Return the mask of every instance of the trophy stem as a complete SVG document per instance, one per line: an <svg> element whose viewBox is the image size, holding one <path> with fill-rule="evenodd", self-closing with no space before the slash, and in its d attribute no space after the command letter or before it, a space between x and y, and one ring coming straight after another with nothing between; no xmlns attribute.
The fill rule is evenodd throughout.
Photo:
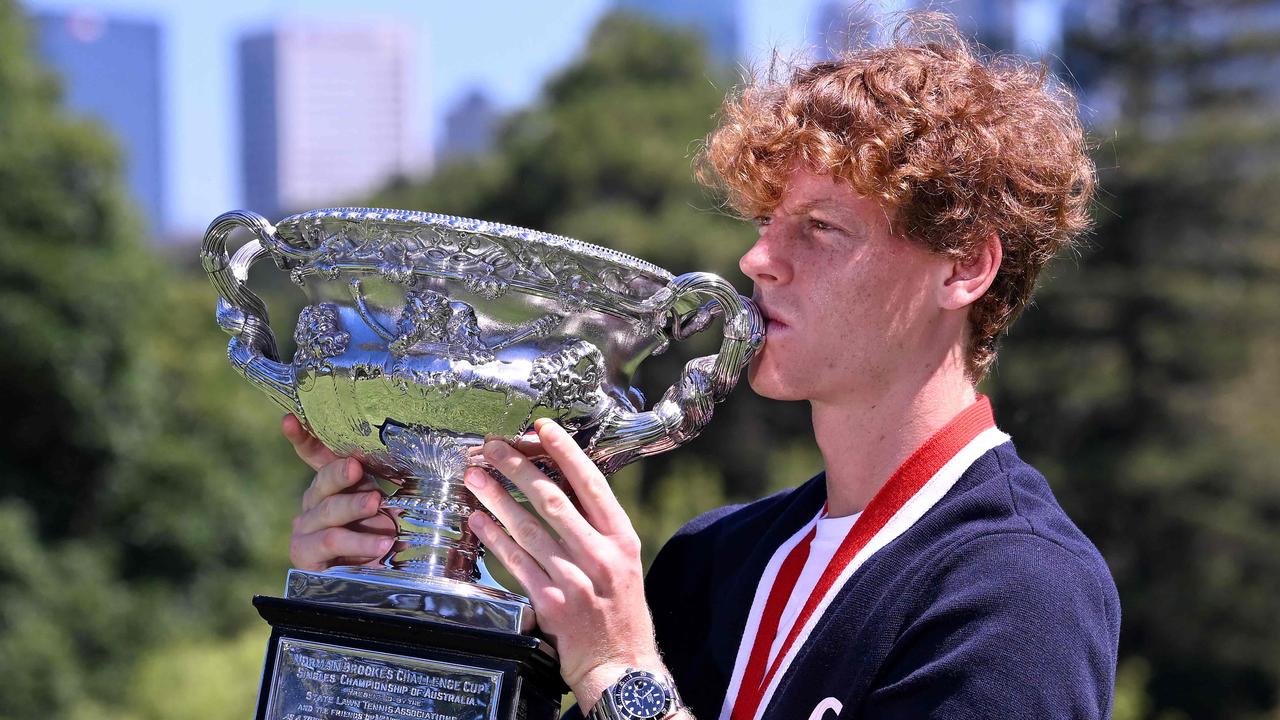
<svg viewBox="0 0 1280 720"><path fill-rule="evenodd" d="M483 547L466 523L472 512L483 512L476 497L463 485L462 478L468 463L462 439L443 433L388 423L382 430L382 438L398 465L394 474L401 487L383 502L383 510L396 521L397 539L381 566L335 567L323 572L290 570L286 597L446 621L472 627L519 633L531 632L535 622L530 600L501 586L485 569Z"/></svg>
<svg viewBox="0 0 1280 720"><path fill-rule="evenodd" d="M468 519L473 512L483 511L479 502L463 483L463 475L468 465L467 455L461 443L453 436L429 430L390 425L383 429L383 439L395 455L405 461L408 470L402 474L400 488L383 502L383 508L396 522L397 540L383 562L386 569L402 572L419 579L452 581L490 589L497 593L525 600L497 584L485 567L483 547L468 525Z"/></svg>
<svg viewBox="0 0 1280 720"><path fill-rule="evenodd" d="M397 541L384 561L386 567L420 575L469 582L477 581L482 577L483 549L467 524L470 514L478 510L478 502L462 484L460 471L456 477L406 478L400 488L383 502L383 506L396 521Z"/></svg>

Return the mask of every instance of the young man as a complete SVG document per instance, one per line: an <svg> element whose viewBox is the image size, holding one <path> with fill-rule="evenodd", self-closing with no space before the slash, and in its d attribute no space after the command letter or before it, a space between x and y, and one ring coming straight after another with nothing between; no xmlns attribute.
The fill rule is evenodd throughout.
<svg viewBox="0 0 1280 720"><path fill-rule="evenodd" d="M984 64L946 23L916 15L893 42L796 71L782 82L762 82L729 99L705 152L707 173L724 183L732 207L757 221L760 237L740 261L768 323L766 343L749 370L752 388L768 398L808 401L826 471L798 488L747 505L716 510L692 521L662 549L642 590L639 541L603 477L560 427L541 421L537 433L576 491L582 512L523 455L500 441L484 446L486 458L524 490L558 540L480 470L470 470L465 482L506 528L477 512L470 521L477 535L523 584L584 714L594 717L849 718L1100 718L1109 716L1119 627L1118 597L1104 561L1056 503L1043 477L1021 460L975 387L994 361L997 337L1029 299L1038 271L1086 225L1093 175L1071 102L1046 88L1044 75L1018 64ZM295 527L292 559L301 568L380 557L388 542L370 526L379 499L354 461L336 460L286 417L285 433L319 472ZM627 709L599 699L626 675L633 701Z"/></svg>

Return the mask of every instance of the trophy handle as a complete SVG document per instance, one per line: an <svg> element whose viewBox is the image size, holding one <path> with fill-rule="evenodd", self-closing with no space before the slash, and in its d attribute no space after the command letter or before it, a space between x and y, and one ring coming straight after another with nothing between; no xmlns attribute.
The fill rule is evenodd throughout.
<svg viewBox="0 0 1280 720"><path fill-rule="evenodd" d="M275 337L269 325L269 316L265 305L259 297L247 288L248 271L253 264L270 254L269 248L279 248L284 244L276 235L275 227L262 216L248 211L232 211L219 216L210 224L202 242L201 263L219 295L216 314L217 324L233 337L228 345L228 356L234 367L252 384L261 390L285 410L294 414L305 423L305 418L295 387L296 374L292 366L281 363ZM230 258L226 251L226 242L230 233L237 228L246 228L257 236L245 244Z"/></svg>
<svg viewBox="0 0 1280 720"><path fill-rule="evenodd" d="M687 363L677 381L651 410L644 412L616 411L607 416L587 447L588 455L607 475L638 458L664 452L684 444L696 437L711 418L714 404L724 399L737 383L740 375L764 341L764 326L760 312L751 300L739 294L731 284L715 274L696 272L682 275L674 279L669 287L674 295L671 307L674 314L672 334L678 341L705 327L715 314L724 314L723 341L718 354L696 358Z"/></svg>

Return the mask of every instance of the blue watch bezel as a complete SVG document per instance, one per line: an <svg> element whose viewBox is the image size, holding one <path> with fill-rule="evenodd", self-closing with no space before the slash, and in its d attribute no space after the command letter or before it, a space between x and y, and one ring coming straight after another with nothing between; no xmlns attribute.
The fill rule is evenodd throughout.
<svg viewBox="0 0 1280 720"><path fill-rule="evenodd" d="M668 680L660 675L644 670L633 669L627 671L609 690L613 704L620 714L629 720L659 720L670 715L675 708L675 696ZM623 694L628 687L639 680L647 681L662 692L661 705L655 708L653 714L639 714L625 704Z"/></svg>

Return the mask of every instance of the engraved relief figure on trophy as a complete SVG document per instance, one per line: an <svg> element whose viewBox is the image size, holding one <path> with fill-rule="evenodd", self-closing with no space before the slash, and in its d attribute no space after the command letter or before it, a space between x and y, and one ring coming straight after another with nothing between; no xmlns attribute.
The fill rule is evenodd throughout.
<svg viewBox="0 0 1280 720"><path fill-rule="evenodd" d="M548 299L522 291L506 294L500 302L474 296L458 283L423 277L407 290L381 277L353 269L340 271L335 277L312 277L305 288L317 302L299 320L306 325L319 313L351 337L344 350L315 363L311 354L301 354L294 364L305 391L300 398L310 417L326 417L321 441L361 451L376 466L387 448L373 435L358 431L364 424L376 428L392 422L402 425L428 427L479 440L488 434L516 439L539 417L552 417L572 428L592 427L613 409L614 398L625 397L629 377L609 372L600 346L609 347L608 332L620 319L604 313L584 311L573 317L542 310ZM348 288L348 297L342 298L333 288ZM299 328L300 337L312 331ZM586 376L595 384L586 388Z"/></svg>

